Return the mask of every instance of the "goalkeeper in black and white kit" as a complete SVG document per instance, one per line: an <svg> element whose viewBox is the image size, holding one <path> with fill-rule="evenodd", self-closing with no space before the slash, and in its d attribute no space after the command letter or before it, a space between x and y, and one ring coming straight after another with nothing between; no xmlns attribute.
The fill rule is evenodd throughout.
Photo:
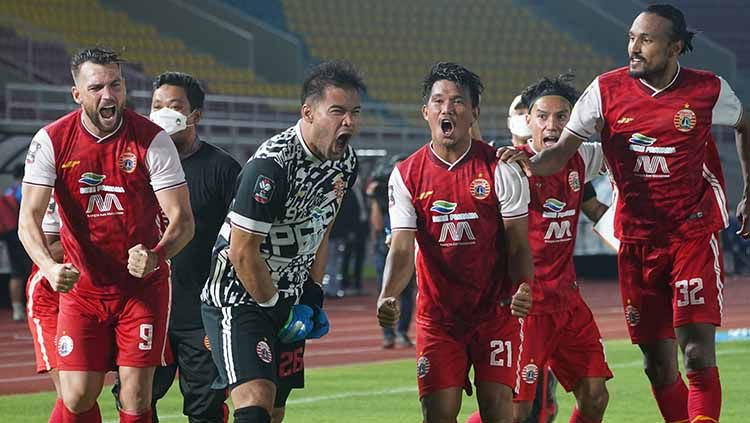
<svg viewBox="0 0 750 423"><path fill-rule="evenodd" d="M285 403L291 389L303 387L303 367L304 340L325 335L330 328L322 307L322 291L319 283L323 275L328 234L345 193L352 187L357 174L357 159L350 142L358 127L361 97L366 89L357 71L348 62L325 62L312 70L303 84L301 99L301 119L293 126L262 144L240 173L236 194L214 248L210 275L201 295L203 321L219 373L215 387L229 387L234 407L235 422L279 422L283 419Z"/></svg>

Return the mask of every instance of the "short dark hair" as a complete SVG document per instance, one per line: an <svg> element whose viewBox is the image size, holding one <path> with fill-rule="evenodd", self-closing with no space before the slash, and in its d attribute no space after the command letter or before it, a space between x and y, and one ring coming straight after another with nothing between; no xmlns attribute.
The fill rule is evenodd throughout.
<svg viewBox="0 0 750 423"><path fill-rule="evenodd" d="M438 62L431 68L430 72L424 79L422 93L423 103L427 104L434 83L441 80L448 80L469 91L473 107L478 107L480 102L480 97L484 87L479 76L466 68L458 64L449 62Z"/></svg>
<svg viewBox="0 0 750 423"><path fill-rule="evenodd" d="M326 61L312 68L303 83L301 93L301 104L306 103L308 99L314 102L319 100L323 97L325 89L330 86L346 89L358 91L360 95L366 94L367 90L361 75L352 63L347 61Z"/></svg>
<svg viewBox="0 0 750 423"><path fill-rule="evenodd" d="M197 109L203 109L205 97L205 92L199 80L186 73L169 71L161 74L156 77L153 83L153 91L159 88L163 85L169 85L181 87L185 90L190 106L190 110L191 112Z"/></svg>
<svg viewBox="0 0 750 423"><path fill-rule="evenodd" d="M686 21L683 12L674 6L667 4L651 4L642 12L655 14L670 21L672 25L670 39L674 42L682 40L684 44L679 54L683 54L689 51L693 51L692 41L696 33L687 29Z"/></svg>
<svg viewBox="0 0 750 423"><path fill-rule="evenodd" d="M117 64L118 66L125 62L117 53L110 49L101 47L96 47L92 48L86 48L81 50L71 58L70 69L74 76L78 75L81 65L87 62L91 62L95 64L102 65Z"/></svg>
<svg viewBox="0 0 750 423"><path fill-rule="evenodd" d="M522 98L521 102L526 104L530 110L533 106L536 100L545 96L558 96L562 97L568 101L572 108L579 96L577 89L570 83L575 76L571 73L565 73L553 78L545 77L524 89L521 95Z"/></svg>

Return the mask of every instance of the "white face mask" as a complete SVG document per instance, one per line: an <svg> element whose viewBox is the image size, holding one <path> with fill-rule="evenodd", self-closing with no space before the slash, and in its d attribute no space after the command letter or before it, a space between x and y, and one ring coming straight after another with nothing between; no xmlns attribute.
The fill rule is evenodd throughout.
<svg viewBox="0 0 750 423"><path fill-rule="evenodd" d="M169 136L184 130L189 126L193 126L187 124L188 117L179 112L167 107L164 107L156 111L151 112L149 117L151 121L155 123L164 129Z"/></svg>
<svg viewBox="0 0 750 423"><path fill-rule="evenodd" d="M508 118L508 126L511 133L516 136L526 138L531 137L532 133L531 130L527 124L525 115L514 115Z"/></svg>

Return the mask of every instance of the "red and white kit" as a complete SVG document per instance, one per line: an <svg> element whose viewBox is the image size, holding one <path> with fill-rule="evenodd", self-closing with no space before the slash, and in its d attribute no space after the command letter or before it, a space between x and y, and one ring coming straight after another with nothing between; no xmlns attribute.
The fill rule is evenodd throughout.
<svg viewBox="0 0 750 423"><path fill-rule="evenodd" d="M599 175L603 165L603 154L600 144L584 143L575 154L558 173L548 176L533 176L529 178L531 199L529 205L529 240L534 262L533 306L530 315L524 319L524 329L523 348L521 354L517 401L533 401L540 372L548 364L566 391L571 391L583 377L598 377L611 378L612 374L606 363L601 336L590 309L583 300L577 285L573 257L577 228L583 200L584 184ZM530 156L537 154L530 143L521 148Z"/></svg>
<svg viewBox="0 0 750 423"><path fill-rule="evenodd" d="M440 389L466 386L468 370L472 364L475 370L475 381L492 381L513 387L520 344L521 321L511 316L508 304L514 288L508 279L502 220L527 217L528 182L517 166L497 162L495 149L480 141L474 140L465 154L454 164L445 163L433 151L431 145L426 145L394 168L389 184L390 216L393 231L406 230L416 231L418 248L416 267L419 293L417 299L417 369L420 397Z"/></svg>
<svg viewBox="0 0 750 423"><path fill-rule="evenodd" d="M163 231L162 213L155 192L181 186L185 181L176 148L167 134L161 128L134 112L125 109L120 126L111 134L100 139L87 130L81 121L82 111L78 109L42 129L34 136L27 156L24 183L53 188L62 226L60 234L66 261L72 263L80 272L80 278L71 292L61 295L57 334L58 365L61 370L106 371L116 366L148 367L163 364L171 294L168 263L160 263L159 269L143 279L131 276L127 271L128 250L139 243L151 249L158 243Z"/></svg>
<svg viewBox="0 0 750 423"><path fill-rule="evenodd" d="M615 234L622 241L619 257L621 295L631 337L636 344L674 337L673 328L688 323L704 323L721 324L723 272L717 233L729 224L721 173L710 132L712 125L736 126L742 116L742 105L726 81L710 72L681 68L667 87L657 90L641 80L629 76L626 67L602 75L595 79L578 101L566 129L584 139L595 133L597 121L603 123L601 134L603 150L619 192L615 217Z"/></svg>

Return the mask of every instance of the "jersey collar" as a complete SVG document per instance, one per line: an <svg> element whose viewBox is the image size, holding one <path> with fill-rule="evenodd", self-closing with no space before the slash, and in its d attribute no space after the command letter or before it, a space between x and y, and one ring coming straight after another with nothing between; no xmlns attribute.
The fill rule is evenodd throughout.
<svg viewBox="0 0 750 423"><path fill-rule="evenodd" d="M300 143L307 156L314 162L321 162L322 160L314 154L307 144L303 137L301 127L301 118L297 123L294 128L296 136Z"/></svg>
<svg viewBox="0 0 750 423"><path fill-rule="evenodd" d="M449 171L451 170L463 162L470 152L475 141L472 139L469 144L467 149L455 162L451 163L441 158L434 150L432 140L429 145L429 149L433 158L440 164L444 165Z"/></svg>
<svg viewBox="0 0 750 423"><path fill-rule="evenodd" d="M672 87L676 82L681 73L681 66L679 62L677 64L677 71L674 77L669 84L662 88L658 89L650 85L643 79L639 78L638 80L640 83L651 91L650 96L655 97L665 91Z"/></svg>
<svg viewBox="0 0 750 423"><path fill-rule="evenodd" d="M119 123L115 130L103 137L100 137L92 133L86 126L83 120L83 115L85 111L81 110L79 118L80 124L83 129L92 137L96 140L96 143L101 143L106 141L118 132L123 124L125 117L124 112Z"/></svg>

